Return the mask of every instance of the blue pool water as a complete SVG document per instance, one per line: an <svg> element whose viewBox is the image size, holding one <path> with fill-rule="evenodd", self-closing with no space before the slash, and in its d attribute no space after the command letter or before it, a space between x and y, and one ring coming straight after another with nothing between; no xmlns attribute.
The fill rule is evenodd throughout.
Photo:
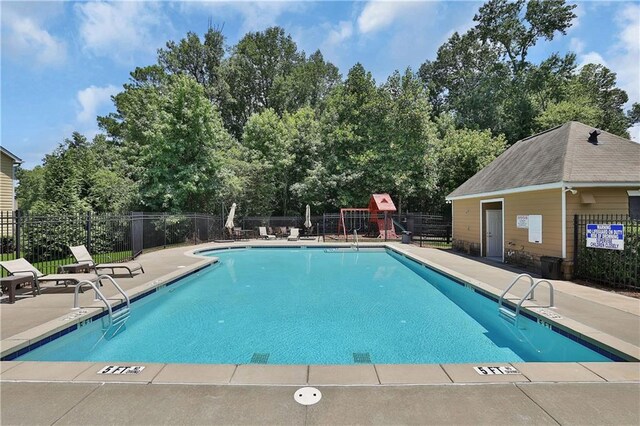
<svg viewBox="0 0 640 426"><path fill-rule="evenodd" d="M526 329L520 330L498 316L496 303L434 271L392 252L327 252L321 249L252 249L219 250L210 254L220 258L219 264L202 270L133 304L131 317L124 331L109 340L101 339L105 318L96 321L23 355L21 360L191 363L246 363L259 361L271 364L349 364L369 360L374 363L443 363L553 361L608 361L606 357L529 319L521 318L520 323Z"/></svg>

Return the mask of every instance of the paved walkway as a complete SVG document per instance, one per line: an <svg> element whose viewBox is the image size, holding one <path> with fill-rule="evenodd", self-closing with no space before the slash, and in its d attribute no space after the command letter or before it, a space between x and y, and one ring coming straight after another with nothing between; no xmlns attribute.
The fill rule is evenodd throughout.
<svg viewBox="0 0 640 426"><path fill-rule="evenodd" d="M34 383L3 383L0 420L3 425L73 425L134 424L138 425L183 424L276 424L280 425L349 424L417 424L558 425L640 425L640 389L637 384L601 384L579 383L557 384L516 384L386 387L321 387L322 399L316 405L302 406L294 401L295 387L163 385Z"/></svg>

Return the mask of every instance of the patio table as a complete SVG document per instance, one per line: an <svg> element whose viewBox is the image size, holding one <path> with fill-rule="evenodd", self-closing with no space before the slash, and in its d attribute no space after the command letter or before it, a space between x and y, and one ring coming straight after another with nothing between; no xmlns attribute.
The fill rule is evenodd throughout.
<svg viewBox="0 0 640 426"><path fill-rule="evenodd" d="M15 293L18 286L22 284L30 284L33 292L33 296L35 297L37 288L34 281L33 276L10 276L8 277L0 278L0 288L6 288L9 294L9 303L15 303Z"/></svg>

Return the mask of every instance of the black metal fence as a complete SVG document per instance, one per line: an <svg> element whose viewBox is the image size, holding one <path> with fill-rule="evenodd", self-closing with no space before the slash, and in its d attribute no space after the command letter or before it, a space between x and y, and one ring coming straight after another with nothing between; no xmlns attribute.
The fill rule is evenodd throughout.
<svg viewBox="0 0 640 426"><path fill-rule="evenodd" d="M182 244L196 244L223 238L223 223L220 217L197 213L175 215L165 214L134 213L121 215L111 214L89 214L33 215L19 212L4 211L0 213L0 261L23 257L44 273L56 273L59 266L75 262L69 250L68 246L84 244L98 263L123 261L133 258L146 249Z"/></svg>
<svg viewBox="0 0 640 426"><path fill-rule="evenodd" d="M627 215L574 215L574 277L614 287L640 289L640 220L636 220ZM624 226L624 248L620 250L587 247L587 228L589 224L609 225L618 224Z"/></svg>
<svg viewBox="0 0 640 426"><path fill-rule="evenodd" d="M312 216L310 229L304 226L305 216L277 216L239 217L234 220L236 227L232 233L224 228L225 218L208 214L198 213L172 214L135 212L127 214L90 214L34 215L17 211L0 211L0 261L24 257L43 273L56 273L59 266L75 262L69 250L68 246L84 244L98 263L122 261L137 257L144 250L183 244L196 244L220 240L258 237L258 228L264 225L268 233L286 237L291 227L300 228L302 237L322 237L323 241L345 241L351 241L354 229L360 237L379 238L386 241L394 239L392 234L381 233L379 228L394 229L398 239L407 231L414 242L439 247L451 247L451 222L443 217L413 213L398 215L389 214L371 218L368 211L345 213L343 224L339 212Z"/></svg>
<svg viewBox="0 0 640 426"><path fill-rule="evenodd" d="M367 211L352 211L344 213L344 227L341 223L342 221L340 213L324 214L319 229L325 241L345 239L348 241L353 238L353 230L357 231L358 237L373 238L378 238L385 241L403 238L403 234L408 233L410 240L414 243L418 243L422 246L431 246L450 249L452 232L451 220L442 216L419 213L395 214L379 214L373 219ZM385 229L389 230L393 228L394 233L380 231Z"/></svg>

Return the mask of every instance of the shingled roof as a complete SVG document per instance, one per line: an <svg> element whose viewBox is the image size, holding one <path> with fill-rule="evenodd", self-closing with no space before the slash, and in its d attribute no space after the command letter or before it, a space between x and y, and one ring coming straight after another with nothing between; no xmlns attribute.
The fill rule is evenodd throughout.
<svg viewBox="0 0 640 426"><path fill-rule="evenodd" d="M597 137L597 141L590 140L590 134L596 129L578 122L572 121L557 127L519 141L446 197L450 199L477 194L496 192L510 189L563 182L568 185L572 183L628 183L632 185L640 185L640 144L603 131Z"/></svg>

